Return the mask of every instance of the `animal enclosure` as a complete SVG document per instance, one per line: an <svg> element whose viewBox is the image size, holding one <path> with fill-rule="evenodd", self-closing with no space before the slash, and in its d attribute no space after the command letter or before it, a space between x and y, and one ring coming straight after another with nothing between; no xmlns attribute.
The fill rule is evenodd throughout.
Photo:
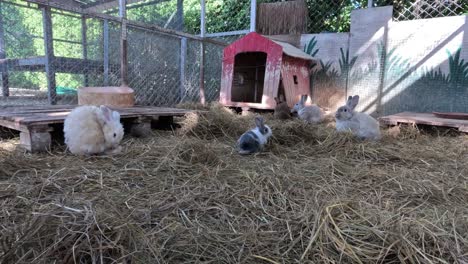
<svg viewBox="0 0 468 264"><path fill-rule="evenodd" d="M403 110L464 109L466 100L466 24L467 1L302 0L273 3L259 1L259 13L286 10L295 16L293 6L302 5L301 17L289 17L280 12L258 20L262 29L272 33L294 33L290 35L265 36L255 33L255 4L248 9L250 0L130 0L119 10L117 0L0 0L0 65L3 94L0 98L0 263L129 264L152 263L342 263L385 264L389 263L468 264L468 147L467 120L453 122L424 113L417 116L396 114L381 120L396 127L381 128L382 140L364 142L351 132L338 132L334 114L326 115L322 124L309 124L285 111L288 119L278 119L269 111L237 113L225 105L234 104L268 109L274 105L274 97L284 93L290 106L304 93L320 106L342 105L347 95L358 93L364 101L360 110L379 115ZM126 75L129 86L135 90L137 107L119 108L125 134L115 155L78 156L59 141L65 116L75 107L77 87L120 86ZM249 156L239 155L236 145L240 136L254 127L260 114L273 132L262 151ZM105 124L100 123L104 137L121 138L113 131L104 131ZM452 128L415 126L411 123L447 125ZM297 22L292 31L287 31L289 18ZM386 7L377 7L390 2L395 3L393 13ZM97 135L82 127L80 136ZM429 19L435 12L444 17ZM456 117L466 117L467 113L457 113ZM447 118L454 114L438 113Z"/></svg>
<svg viewBox="0 0 468 264"><path fill-rule="evenodd" d="M0 48L3 52L0 59L0 70L3 76L2 105L41 104L77 104L77 88L91 86L119 86L121 82L121 64L122 54L120 44L122 32L126 32L127 48L127 64L128 85L135 90L136 103L140 105L171 106L181 102L200 101L200 84L204 84L204 96L207 102L217 100L219 95L220 61L218 57L227 43L221 41L173 30L181 27L170 22L166 27L148 24L133 20L126 20L124 29L121 20L115 13L102 13L95 8L105 2L114 11L118 1L87 1L83 4L78 1L51 1L44 5L43 1L20 1L13 0L0 2L0 9L3 19L0 31ZM129 5L128 9L129 15L143 7L137 7ZM178 20L177 16L170 21Z"/></svg>
<svg viewBox="0 0 468 264"><path fill-rule="evenodd" d="M289 106L292 107L299 99L302 94L306 94L310 95L310 71L313 65L319 64L314 58L288 43L274 40L253 32L236 41L224 49L223 58L223 65L220 96L220 101L223 105L235 107L245 107L261 109L274 109L276 104L274 98L279 96L280 94L284 96Z"/></svg>

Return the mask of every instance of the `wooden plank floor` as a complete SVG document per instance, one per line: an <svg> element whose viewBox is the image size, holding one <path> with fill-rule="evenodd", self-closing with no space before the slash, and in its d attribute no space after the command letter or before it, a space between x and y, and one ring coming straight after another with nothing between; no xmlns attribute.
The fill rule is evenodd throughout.
<svg viewBox="0 0 468 264"><path fill-rule="evenodd" d="M385 125L397 125L401 123L414 124L429 125L436 126L457 128L460 132L468 132L468 120L455 119L451 119L438 117L430 113L423 113L405 112L396 114L382 117L378 118L380 122Z"/></svg>
<svg viewBox="0 0 468 264"><path fill-rule="evenodd" d="M20 131L20 145L32 152L42 152L50 149L52 138L51 132L55 130L54 125L63 123L67 115L77 106L69 105L63 106L42 106L20 107L0 107L0 126ZM153 120L157 119L159 124L163 124L172 123L173 116L183 116L188 113L193 111L189 110L160 107L150 107L137 106L129 108L121 108L109 107L119 112L121 117L122 123L126 122L130 124L130 135L141 137L149 134Z"/></svg>
<svg viewBox="0 0 468 264"><path fill-rule="evenodd" d="M47 125L61 123L63 123L65 119L72 109L77 106L45 106L23 107L8 107L0 108L0 126L4 126L21 131L27 130L30 126ZM120 113L122 119L142 117L178 116L183 116L191 110L160 107L149 107L135 106L137 107L125 108L119 108L111 107L111 109L116 110Z"/></svg>

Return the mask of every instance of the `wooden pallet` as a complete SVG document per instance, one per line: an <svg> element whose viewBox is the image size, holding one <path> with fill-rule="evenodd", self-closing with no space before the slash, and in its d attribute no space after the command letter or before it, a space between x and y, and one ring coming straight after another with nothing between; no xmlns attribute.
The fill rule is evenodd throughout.
<svg viewBox="0 0 468 264"><path fill-rule="evenodd" d="M32 152L41 152L49 149L52 142L51 133L54 129L54 125L63 124L65 119L72 109L77 106L68 105L66 106L47 106L25 107L0 107L0 126L6 127L15 130L20 131L20 143L23 147ZM138 136L142 136L148 133L151 128L151 121L156 120L169 123L172 122L174 116L182 116L193 111L181 109L156 107L143 107L137 106L129 108L119 108L111 107L112 110L116 110L120 113L122 122L130 123L132 134Z"/></svg>
<svg viewBox="0 0 468 264"><path fill-rule="evenodd" d="M380 122L385 125L397 125L401 123L412 124L416 124L436 126L457 128L460 132L468 132L468 120L457 119L453 119L438 117L431 113L423 113L405 112L396 114L382 117L378 118Z"/></svg>

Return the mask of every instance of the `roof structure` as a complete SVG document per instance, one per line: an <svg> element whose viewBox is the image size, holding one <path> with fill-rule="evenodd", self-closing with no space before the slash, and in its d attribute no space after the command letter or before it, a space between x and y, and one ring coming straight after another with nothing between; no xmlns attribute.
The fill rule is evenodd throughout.
<svg viewBox="0 0 468 264"><path fill-rule="evenodd" d="M283 53L291 57L299 58L301 59L313 61L318 60L301 50L288 43L283 42L269 39L278 45L282 46L283 50Z"/></svg>
<svg viewBox="0 0 468 264"><path fill-rule="evenodd" d="M82 9L87 12L99 13L108 10L118 8L119 4L119 0L40 0L34 2L44 2L45 4L50 3L72 8L78 8ZM138 4L138 6L149 5L167 1L169 0L126 0L127 5Z"/></svg>

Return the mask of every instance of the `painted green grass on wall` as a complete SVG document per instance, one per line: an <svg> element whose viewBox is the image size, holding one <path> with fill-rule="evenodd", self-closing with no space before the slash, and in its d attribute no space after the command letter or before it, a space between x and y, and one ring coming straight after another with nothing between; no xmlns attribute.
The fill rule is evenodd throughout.
<svg viewBox="0 0 468 264"><path fill-rule="evenodd" d="M339 61L340 71L333 67L333 60L326 61L319 59L321 65L321 69L315 72L315 74L325 74L329 77L343 78L343 77L348 75L348 73L352 68L357 60L357 56L355 56L350 59L349 56L349 49L347 49L345 53L344 48L340 48L341 58L340 56ZM313 57L319 52L319 48L317 48L317 41L315 36L305 45L304 50L305 52Z"/></svg>
<svg viewBox="0 0 468 264"><path fill-rule="evenodd" d="M340 69L340 73L341 71L340 77L345 79L349 78L349 74L351 70L355 64L358 57L357 56L353 56L350 60L349 55L349 48L346 49L346 54L343 49L344 48L340 48L341 57L340 57L339 61Z"/></svg>
<svg viewBox="0 0 468 264"><path fill-rule="evenodd" d="M349 48L345 50L340 47L340 56L338 60L339 66L339 71L333 67L333 60L326 61L319 59L322 69L313 73L319 77L338 78L342 78L359 79L363 76L374 73L383 65L385 66L385 71L384 75L386 80L391 80L399 77L411 70L411 66L410 59L405 59L397 54L397 48L393 48L387 51L383 42L377 44L378 61L372 61L365 71L360 70L352 71L358 57L354 55L351 59L349 53ZM461 47L453 54L448 50L446 51L448 56L449 70L448 74L443 73L440 68L423 69L419 74L413 76L417 78L425 78L436 79L448 82L452 84L463 85L468 84L468 62L461 58ZM318 43L315 35L304 47L305 52L312 56L318 55L319 50Z"/></svg>
<svg viewBox="0 0 468 264"><path fill-rule="evenodd" d="M461 48L458 48L454 55L452 55L447 49L447 53L449 58L449 74L448 78L449 82L453 85L462 86L466 84L468 85L468 62L465 62L463 58L462 60L460 57L461 53Z"/></svg>
<svg viewBox="0 0 468 264"><path fill-rule="evenodd" d="M305 45L304 50L305 52L313 57L317 54L319 50L318 47L316 50L316 46L317 42L315 35L314 37L312 37L308 44Z"/></svg>

